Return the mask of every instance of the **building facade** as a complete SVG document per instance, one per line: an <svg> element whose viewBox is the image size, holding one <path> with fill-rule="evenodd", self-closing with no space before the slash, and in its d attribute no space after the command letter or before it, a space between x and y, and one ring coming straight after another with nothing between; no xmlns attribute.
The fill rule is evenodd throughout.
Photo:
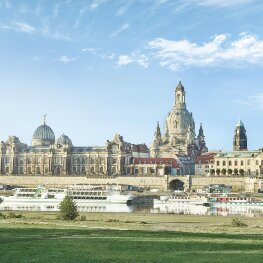
<svg viewBox="0 0 263 263"><path fill-rule="evenodd" d="M105 146L98 147L90 146L74 147L69 137L63 134L56 141L54 132L45 122L34 131L31 147L21 142L16 136L10 136L7 141L0 143L0 173L4 175L12 174L15 175L27 175L60 176L99 175L108 176L125 175L125 165L129 164L137 157L149 157L149 150L145 144L140 144L136 145L124 141L122 136L116 134L112 141L107 141Z"/></svg>
<svg viewBox="0 0 263 263"><path fill-rule="evenodd" d="M153 143L150 148L151 156L156 158L173 158L179 154L184 154L190 156L196 156L207 151L203 129L201 124L198 136L196 136L195 131L195 122L193 116L193 114L188 111L186 105L186 93L184 87L180 81L176 88L175 93L174 106L172 111L168 113L165 124L165 131L163 136L158 121L155 133Z"/></svg>

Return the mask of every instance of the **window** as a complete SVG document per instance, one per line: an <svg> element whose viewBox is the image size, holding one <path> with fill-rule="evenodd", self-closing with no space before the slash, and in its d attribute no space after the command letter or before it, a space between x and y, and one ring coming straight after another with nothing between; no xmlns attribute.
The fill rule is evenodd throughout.
<svg viewBox="0 0 263 263"><path fill-rule="evenodd" d="M256 160L256 164L257 166L259 162L257 161L259 160Z"/></svg>
<svg viewBox="0 0 263 263"><path fill-rule="evenodd" d="M5 162L7 165L10 164L10 158L8 156L6 159L6 162Z"/></svg>
<svg viewBox="0 0 263 263"><path fill-rule="evenodd" d="M220 164L219 160L218 162L217 160L217 166L221 165Z"/></svg>
<svg viewBox="0 0 263 263"><path fill-rule="evenodd" d="M251 164L251 160L249 158L247 161L247 165L250 165Z"/></svg>
<svg viewBox="0 0 263 263"><path fill-rule="evenodd" d="M244 163L242 159L241 164L242 167Z"/></svg>
<svg viewBox="0 0 263 263"><path fill-rule="evenodd" d="M226 161L223 161L223 166L227 165L226 164Z"/></svg>
<svg viewBox="0 0 263 263"><path fill-rule="evenodd" d="M229 166L232 166L232 161L229 161Z"/></svg>
<svg viewBox="0 0 263 263"><path fill-rule="evenodd" d="M155 169L154 168L150 168L151 175L152 174L156 173L155 172Z"/></svg>
<svg viewBox="0 0 263 263"><path fill-rule="evenodd" d="M235 166L239 165L238 164L238 161L236 159L235 161Z"/></svg>
<svg viewBox="0 0 263 263"><path fill-rule="evenodd" d="M103 166L102 165L99 169L100 173L101 174L105 173L104 172Z"/></svg>

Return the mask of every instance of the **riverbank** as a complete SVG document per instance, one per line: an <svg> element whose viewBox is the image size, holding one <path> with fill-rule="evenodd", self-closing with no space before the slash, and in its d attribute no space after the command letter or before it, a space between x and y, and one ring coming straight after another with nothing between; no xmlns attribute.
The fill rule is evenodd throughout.
<svg viewBox="0 0 263 263"><path fill-rule="evenodd" d="M262 218L242 218L243 223L248 226L238 227L232 225L233 217L194 216L153 214L101 213L82 213L77 221L63 221L57 219L57 213L37 212L19 212L11 213L6 211L0 219L0 240L1 262L18 262L22 263L35 262L39 263L52 261L57 263L72 262L137 262L189 262L194 263L201 262L226 263L237 262L263 262L263 225Z"/></svg>

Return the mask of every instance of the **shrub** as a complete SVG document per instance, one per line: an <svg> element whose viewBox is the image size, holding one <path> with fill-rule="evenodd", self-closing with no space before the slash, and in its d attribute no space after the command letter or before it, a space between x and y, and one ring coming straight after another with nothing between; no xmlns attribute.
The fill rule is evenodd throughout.
<svg viewBox="0 0 263 263"><path fill-rule="evenodd" d="M0 218L4 219L5 218L7 217L1 212L0 213Z"/></svg>
<svg viewBox="0 0 263 263"><path fill-rule="evenodd" d="M77 218L78 217L78 213L76 204L72 198L67 195L66 195L62 202L60 204L59 208L60 214L60 218L64 220L73 220Z"/></svg>
<svg viewBox="0 0 263 263"><path fill-rule="evenodd" d="M246 227L247 225L242 219L238 218L233 218L231 222L231 225L234 227Z"/></svg>
<svg viewBox="0 0 263 263"><path fill-rule="evenodd" d="M228 175L232 175L233 172L232 169L228 169Z"/></svg>
<svg viewBox="0 0 263 263"><path fill-rule="evenodd" d="M234 170L234 174L237 175L238 173L238 169L235 168Z"/></svg>
<svg viewBox="0 0 263 263"><path fill-rule="evenodd" d="M214 175L215 174L215 170L213 169L211 169L210 172L211 175Z"/></svg>
<svg viewBox="0 0 263 263"><path fill-rule="evenodd" d="M242 169L240 169L239 172L241 176L243 176L245 171Z"/></svg>
<svg viewBox="0 0 263 263"><path fill-rule="evenodd" d="M14 212L10 212L4 217L7 218L22 218L22 214L15 214Z"/></svg>
<svg viewBox="0 0 263 263"><path fill-rule="evenodd" d="M85 215L81 215L80 217L80 221L86 221L86 216Z"/></svg>
<svg viewBox="0 0 263 263"><path fill-rule="evenodd" d="M224 167L222 170L222 174L225 175L226 175L226 169Z"/></svg>
<svg viewBox="0 0 263 263"><path fill-rule="evenodd" d="M220 169L216 169L216 174L219 175L220 173Z"/></svg>

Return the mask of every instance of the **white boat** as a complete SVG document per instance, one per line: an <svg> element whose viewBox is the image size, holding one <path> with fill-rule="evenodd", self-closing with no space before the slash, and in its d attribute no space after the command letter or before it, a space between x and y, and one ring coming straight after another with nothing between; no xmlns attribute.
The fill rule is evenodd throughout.
<svg viewBox="0 0 263 263"><path fill-rule="evenodd" d="M45 211L54 209L54 211L58 209L59 205L66 195L70 196L75 201L76 205L80 207L89 204L123 204L128 205L133 201L134 196L130 194L124 194L119 191L113 190L108 190L96 189L96 187L82 185L80 186L72 186L66 189L61 188L57 188L47 189L45 187L29 188L16 188L13 196L4 197L3 201L0 205L0 210L6 210L10 207L16 207L17 209L12 210L22 210L21 208L33 207L33 209L38 210L43 210Z"/></svg>
<svg viewBox="0 0 263 263"><path fill-rule="evenodd" d="M214 207L219 207L238 206L247 206L251 207L256 206L263 206L263 201L254 197L241 196L241 195L236 194L232 193L234 194L226 194L218 195L220 194L215 195L211 194L208 198L209 204Z"/></svg>
<svg viewBox="0 0 263 263"><path fill-rule="evenodd" d="M163 203L157 203L155 202L153 206L153 208L152 212L155 213L174 214L194 215L204 215L208 214L210 208L207 206L197 205L189 203L179 203L181 202L175 203L169 203L171 204Z"/></svg>
<svg viewBox="0 0 263 263"><path fill-rule="evenodd" d="M202 205L209 205L207 197L197 195L193 196L185 195L170 195L168 196L160 196L160 199L154 199L154 205L161 204L185 204Z"/></svg>

